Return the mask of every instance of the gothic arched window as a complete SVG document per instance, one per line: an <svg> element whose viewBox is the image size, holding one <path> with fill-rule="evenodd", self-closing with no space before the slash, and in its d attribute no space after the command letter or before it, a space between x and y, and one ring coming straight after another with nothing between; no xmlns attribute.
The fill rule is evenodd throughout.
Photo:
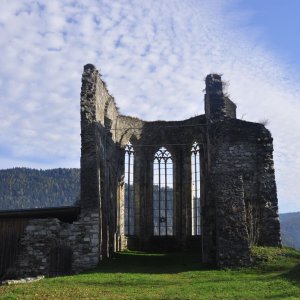
<svg viewBox="0 0 300 300"><path fill-rule="evenodd" d="M125 215L124 230L125 235L133 235L134 233L134 150L132 144L129 142L125 147L125 202Z"/></svg>
<svg viewBox="0 0 300 300"><path fill-rule="evenodd" d="M166 148L162 147L154 154L153 173L153 213L154 235L159 236L173 236L173 164L172 160L171 155Z"/></svg>
<svg viewBox="0 0 300 300"><path fill-rule="evenodd" d="M192 225L192 235L200 235L201 233L201 219L200 186L200 174L201 170L200 165L200 144L199 144L195 142L192 146L191 153L191 164L192 186L192 194L191 192L192 197L191 201Z"/></svg>

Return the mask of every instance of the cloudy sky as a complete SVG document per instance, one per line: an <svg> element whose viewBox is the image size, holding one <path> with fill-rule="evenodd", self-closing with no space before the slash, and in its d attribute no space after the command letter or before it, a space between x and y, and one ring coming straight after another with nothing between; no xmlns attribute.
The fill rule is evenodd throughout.
<svg viewBox="0 0 300 300"><path fill-rule="evenodd" d="M300 0L147 0L87 0L83 1L69 0L34 1L0 0L0 168L23 166L36 168L79 167L80 148L79 105L82 68L87 63L93 63L100 71L123 114L129 114L148 120L162 119L179 120L203 113L203 92L205 75L214 72L224 74L223 79L229 82L228 93L238 105L238 117L251 121L269 120L269 126L274 138L274 153L280 212L300 211L300 106L300 54L299 21Z"/></svg>

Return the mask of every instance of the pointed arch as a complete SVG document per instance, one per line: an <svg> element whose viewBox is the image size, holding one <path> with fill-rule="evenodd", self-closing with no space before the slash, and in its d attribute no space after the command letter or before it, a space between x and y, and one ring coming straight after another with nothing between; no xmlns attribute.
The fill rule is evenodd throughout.
<svg viewBox="0 0 300 300"><path fill-rule="evenodd" d="M134 149L131 143L129 142L128 142L125 147L125 163L124 167L125 175L124 179L125 183L124 204L125 206L124 219L124 231L125 235L134 235L135 228L134 225L134 212L135 214L134 207L134 171Z"/></svg>
<svg viewBox="0 0 300 300"><path fill-rule="evenodd" d="M165 147L161 147L154 155L153 168L153 225L154 235L159 236L172 236L173 234L173 191L173 164L172 157L170 153Z"/></svg>
<svg viewBox="0 0 300 300"><path fill-rule="evenodd" d="M201 193L200 188L200 180L201 170L200 153L201 147L200 143L194 142L191 149L191 176L192 180L191 189L191 204L192 226L192 235L200 235L201 233L201 201L200 197Z"/></svg>

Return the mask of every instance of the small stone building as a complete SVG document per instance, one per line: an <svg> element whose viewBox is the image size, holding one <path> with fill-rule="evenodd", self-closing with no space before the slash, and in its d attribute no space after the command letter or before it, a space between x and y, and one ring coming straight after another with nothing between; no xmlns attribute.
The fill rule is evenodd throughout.
<svg viewBox="0 0 300 300"><path fill-rule="evenodd" d="M206 76L205 114L181 121L160 121L148 122L119 113L114 99L109 93L96 68L89 64L84 67L81 94L81 194L79 207L68 208L72 218L67 221L55 215L55 208L50 216L45 213L41 217L27 218L19 234L19 245L12 263L13 268L19 275L54 274L77 272L97 266L100 260L111 257L114 252L128 248L149 251L168 251L186 249L195 249L203 262L215 264L220 267L250 265L250 249L252 245L281 246L277 199L273 160L273 147L271 133L261 124L236 119L236 106L224 93L220 75L214 74ZM9 217L0 214L0 221L5 222ZM64 264L66 257L72 258Z"/></svg>

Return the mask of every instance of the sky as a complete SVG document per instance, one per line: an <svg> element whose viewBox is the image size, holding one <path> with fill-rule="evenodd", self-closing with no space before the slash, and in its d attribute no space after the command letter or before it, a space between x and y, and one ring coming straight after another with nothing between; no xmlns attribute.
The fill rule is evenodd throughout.
<svg viewBox="0 0 300 300"><path fill-rule="evenodd" d="M204 113L204 77L210 73L221 73L223 80L229 83L228 92L232 100L238 105L237 118L255 122L269 120L267 127L274 137L274 156L280 212L300 211L300 150L300 49L299 20L300 0L178 0L87 0L83 1L69 0L36 1L0 0L0 168L23 167L39 168L80 167L80 112L79 107L82 70L85 64L92 63L97 67L120 108L120 112L147 120L180 120Z"/></svg>

